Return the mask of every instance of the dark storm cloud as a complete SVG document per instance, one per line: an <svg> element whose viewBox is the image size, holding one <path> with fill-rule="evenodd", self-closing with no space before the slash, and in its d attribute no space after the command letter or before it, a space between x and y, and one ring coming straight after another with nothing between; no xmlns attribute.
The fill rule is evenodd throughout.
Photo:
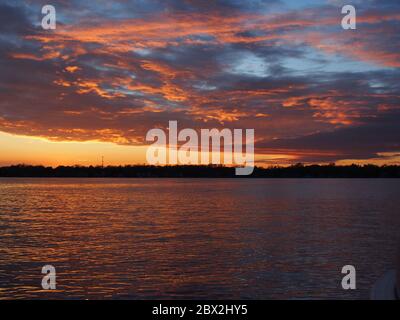
<svg viewBox="0 0 400 320"><path fill-rule="evenodd" d="M399 120L400 112L397 110L374 118L373 121L368 121L362 125L342 128L332 131L318 133L290 139L279 139L258 144L260 148L276 150L276 149L289 151L294 150L305 152L317 151L321 153L320 157L313 155L308 158L306 157L302 160L309 161L332 161L348 159L366 159L378 157L380 153L385 153L397 152L400 147L400 131ZM334 154L323 156L324 152L332 152L333 150Z"/></svg>
<svg viewBox="0 0 400 320"><path fill-rule="evenodd" d="M31 28L31 24L28 19L24 10L20 7L14 7L6 3L0 3L0 28L2 36L10 36L18 34L23 34L28 32Z"/></svg>

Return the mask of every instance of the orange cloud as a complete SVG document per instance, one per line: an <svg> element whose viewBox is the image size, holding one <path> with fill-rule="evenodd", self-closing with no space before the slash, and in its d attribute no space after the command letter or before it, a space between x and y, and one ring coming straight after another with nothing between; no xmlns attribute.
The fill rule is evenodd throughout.
<svg viewBox="0 0 400 320"><path fill-rule="evenodd" d="M69 66L65 68L65 70L71 73L73 73L79 70L80 68L77 66Z"/></svg>

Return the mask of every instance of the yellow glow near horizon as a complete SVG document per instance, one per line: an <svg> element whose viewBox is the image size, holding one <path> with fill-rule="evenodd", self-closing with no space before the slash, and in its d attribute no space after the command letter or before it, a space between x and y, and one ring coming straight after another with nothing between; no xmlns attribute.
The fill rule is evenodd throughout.
<svg viewBox="0 0 400 320"><path fill-rule="evenodd" d="M400 154L396 152L386 152L382 153L378 153L378 157L379 156L383 158L375 157L377 158L363 159L359 159L355 160L351 159L344 160L340 160L335 163L338 165L347 165L356 164L360 165L373 164L381 166L384 165L400 165Z"/></svg>
<svg viewBox="0 0 400 320"><path fill-rule="evenodd" d="M105 165L147 164L146 155L147 148L152 144L142 146L135 146L119 145L108 142L93 141L83 142L51 141L41 137L23 136L0 132L0 166L23 164L51 166L55 167L61 165L81 165L85 166L94 165L101 165L103 155L105 160ZM255 159L260 158L264 159L268 157L277 159L282 157L282 155L267 155L255 155ZM196 157L200 159L200 153L195 151Z"/></svg>
<svg viewBox="0 0 400 320"><path fill-rule="evenodd" d="M106 142L89 141L87 142L56 142L47 140L39 137L19 136L6 133L0 132L0 166L16 164L26 164L52 166L65 165L101 165L102 156L104 156L106 166L107 165L146 164L146 152L147 146L124 146Z"/></svg>
<svg viewBox="0 0 400 320"><path fill-rule="evenodd" d="M61 165L80 165L84 166L97 165L101 165L103 155L105 160L105 165L111 165L146 164L146 151L149 145L141 146L136 146L118 145L113 143L97 141L77 142L59 142L51 141L41 137L21 136L0 132L0 166L20 164L42 165L55 167ZM257 166L262 166L277 165L286 166L300 161L295 155L285 154L255 154L255 161ZM364 164L375 164L379 165L388 164L400 164L400 154L396 153L384 153L379 155L383 158L362 159L354 159L340 160L336 162L337 165Z"/></svg>

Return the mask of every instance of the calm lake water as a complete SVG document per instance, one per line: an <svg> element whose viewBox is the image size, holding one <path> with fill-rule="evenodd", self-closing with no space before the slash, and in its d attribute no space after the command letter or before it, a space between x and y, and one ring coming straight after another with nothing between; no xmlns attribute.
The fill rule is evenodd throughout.
<svg viewBox="0 0 400 320"><path fill-rule="evenodd" d="M270 299L325 298L355 299L368 298L370 289L375 280L393 266L400 223L400 180L368 179L270 179L21 179L0 179L0 298L139 299L189 299L193 298L228 299ZM51 292L41 290L41 267L48 263L57 269L57 291ZM347 291L341 289L342 267L349 263L357 268L357 290Z"/></svg>

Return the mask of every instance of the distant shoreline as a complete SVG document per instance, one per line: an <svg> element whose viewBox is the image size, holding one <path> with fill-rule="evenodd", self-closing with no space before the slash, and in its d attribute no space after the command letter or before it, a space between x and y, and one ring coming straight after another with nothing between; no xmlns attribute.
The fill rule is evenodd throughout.
<svg viewBox="0 0 400 320"><path fill-rule="evenodd" d="M350 165L346 166L326 165L309 165L298 164L287 167L278 167L278 166L266 168L260 167L255 167L252 175L246 176L235 176L235 168L215 165L199 166L153 166L141 165L119 166L109 166L105 167L99 166L60 166L55 168L51 167L26 165L16 165L4 167L0 167L0 177L7 178L102 178L235 178L239 179L248 178L400 178L400 166L394 165L386 165L382 166L370 165Z"/></svg>

